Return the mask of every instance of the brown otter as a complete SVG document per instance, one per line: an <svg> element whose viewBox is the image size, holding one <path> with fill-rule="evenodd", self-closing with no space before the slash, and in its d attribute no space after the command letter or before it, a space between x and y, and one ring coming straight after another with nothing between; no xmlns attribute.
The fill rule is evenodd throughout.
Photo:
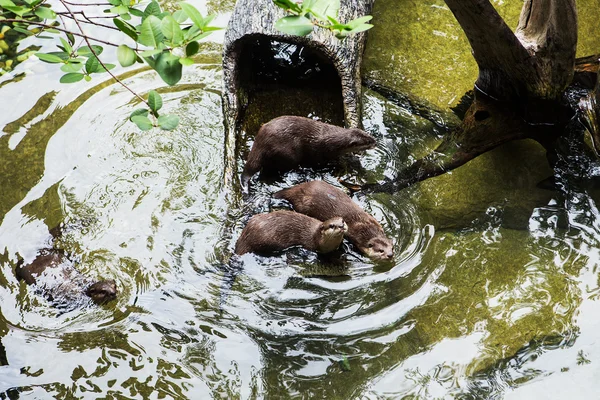
<svg viewBox="0 0 600 400"><path fill-rule="evenodd" d="M296 211L321 220L340 215L348 225L347 237L364 254L374 259L389 260L393 258L393 245L376 219L362 209L347 195L339 189L322 181L311 181L288 188L275 193L273 197L288 200Z"/></svg>
<svg viewBox="0 0 600 400"><path fill-rule="evenodd" d="M299 245L309 250L325 253L333 251L339 247L348 228L342 218L335 216L323 222L299 213L288 211L275 211L273 212L254 215L243 230L236 244L235 253L239 255L252 252L259 254L267 254L293 246Z"/></svg>
<svg viewBox="0 0 600 400"><path fill-rule="evenodd" d="M245 186L254 174L262 170L268 171L283 172L290 170L300 165L317 165L334 159L344 154L368 149L374 147L376 143L374 138L363 130L357 129L348 129L297 116L280 116L262 125L257 134L243 171L242 182Z"/></svg>
<svg viewBox="0 0 600 400"><path fill-rule="evenodd" d="M35 285L38 290L54 304L62 307L73 308L81 301L82 294L88 296L97 304L105 303L115 298L117 294L117 288L114 280L105 280L94 282L80 273L74 268L73 263L61 250L51 249L45 249L40 251L35 259L27 265L23 265L23 259L19 260L15 273L18 280L23 280L29 285Z"/></svg>

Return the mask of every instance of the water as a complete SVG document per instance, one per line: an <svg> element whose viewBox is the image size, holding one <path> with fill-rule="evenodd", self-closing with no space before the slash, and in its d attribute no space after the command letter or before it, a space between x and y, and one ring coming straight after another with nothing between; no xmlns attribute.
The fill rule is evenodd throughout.
<svg viewBox="0 0 600 400"><path fill-rule="evenodd" d="M17 68L28 76L2 86L0 128L0 305L0 398L326 398L331 399L454 398L593 398L597 392L598 356L597 338L599 235L598 190L585 177L597 174L597 163L572 144L572 159L564 159L557 171L557 189L537 189L537 183L552 174L539 147L531 142L511 144L450 173L395 194L354 197L380 221L395 243L396 256L393 265L376 265L345 246L345 255L330 263L299 250L272 258L244 255L240 269L225 265L236 238L250 213L283 206L269 198L273 191L307 179L325 179L338 186L337 177L352 178L360 169L366 178L389 176L436 145L441 128L366 90L363 123L379 142L342 172L329 169L288 174L283 180L258 185L254 196L236 208L229 208L240 196L221 185L224 172L224 134L221 106L220 36L185 73L182 85L169 89L149 70L134 71L124 78L138 91L160 90L166 111L181 116L180 126L173 132L154 130L142 134L125 118L138 106L121 87L95 81L82 85L59 85L60 72L30 59ZM78 267L85 275L115 279L121 292L117 301L104 306L87 306L62 314L13 276L18 254L29 261L51 241L47 230L62 221L71 227L59 243L81 260ZM423 99L444 105L459 89L443 76L437 94ZM222 26L233 4L220 5ZM431 6L430 13L448 12ZM217 7L209 1L198 7Z"/></svg>

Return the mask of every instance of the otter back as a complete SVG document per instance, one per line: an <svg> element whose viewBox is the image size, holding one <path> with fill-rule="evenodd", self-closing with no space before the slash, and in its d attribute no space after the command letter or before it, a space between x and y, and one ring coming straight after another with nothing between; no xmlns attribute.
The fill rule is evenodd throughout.
<svg viewBox="0 0 600 400"><path fill-rule="evenodd" d="M345 230L345 225L340 218L326 224L318 220L299 213L288 211L276 211L274 212L254 215L243 230L236 244L235 252L240 255L249 252L261 254L268 254L298 245L313 251L331 251L340 246Z"/></svg>
<svg viewBox="0 0 600 400"><path fill-rule="evenodd" d="M311 181L288 188L275 193L273 197L288 200L296 211L324 221L334 215L340 215L348 225L348 231L346 235L351 242L356 245L361 252L376 259L391 259L393 255L393 246L391 241L385 234L383 229L376 219L366 212L341 190L323 181Z"/></svg>
<svg viewBox="0 0 600 400"><path fill-rule="evenodd" d="M281 116L266 123L260 128L248 157L241 180L245 183L251 176L260 171L277 172L284 172L300 166L313 166L333 160L344 154L367 149L375 146L375 139L367 133L359 129L348 129L328 124L303 117L293 116Z"/></svg>

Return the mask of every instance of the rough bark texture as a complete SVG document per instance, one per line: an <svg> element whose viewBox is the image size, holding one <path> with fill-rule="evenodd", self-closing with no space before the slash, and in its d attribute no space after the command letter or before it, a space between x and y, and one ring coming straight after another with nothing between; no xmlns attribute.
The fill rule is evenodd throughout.
<svg viewBox="0 0 600 400"><path fill-rule="evenodd" d="M577 39L577 16L574 0L528 0L524 3L516 33L512 32L488 0L446 0L446 3L454 14L466 35L472 48L474 57L479 67L479 76L476 83L476 87L493 98L509 101L524 97L529 97L552 100L559 99L572 77Z"/></svg>
<svg viewBox="0 0 600 400"><path fill-rule="evenodd" d="M274 5L272 0L238 0L229 22L225 36L223 60L224 88L223 93L226 130L226 169L232 172L234 168L235 130L242 104L239 77L239 57L246 38L261 36L277 40L309 47L321 51L332 63L338 72L341 80L346 127L360 127L360 103L361 91L360 68L367 33L352 35L341 41L330 32L323 29L317 29L308 37L301 37L286 35L276 30L274 25L277 20L285 15L284 11ZM374 0L342 0L338 20L344 22L370 13ZM231 179L231 174L226 171L225 180Z"/></svg>
<svg viewBox="0 0 600 400"><path fill-rule="evenodd" d="M366 190L394 191L430 177L439 175L462 165L483 153L511 140L531 138L548 147L570 118L569 112L562 100L566 88L573 79L577 38L577 14L574 0L525 0L516 33L512 32L488 0L444 0L465 32L473 51L473 55L479 67L479 75L475 85L475 97L460 126L452 131L431 155L417 161L394 180L381 185L367 185Z"/></svg>

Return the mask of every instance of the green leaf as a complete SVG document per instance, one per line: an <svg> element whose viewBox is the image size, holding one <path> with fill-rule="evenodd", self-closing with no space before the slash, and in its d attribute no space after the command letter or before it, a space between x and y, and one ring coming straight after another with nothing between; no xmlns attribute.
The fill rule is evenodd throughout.
<svg viewBox="0 0 600 400"><path fill-rule="evenodd" d="M24 14L32 10L31 9L31 8L16 6L4 6L3 8L19 16L19 17L23 17Z"/></svg>
<svg viewBox="0 0 600 400"><path fill-rule="evenodd" d="M305 36L311 33L313 29L313 25L309 19L303 16L287 16L279 19L275 24L275 28L284 33L294 35L301 36Z"/></svg>
<svg viewBox="0 0 600 400"><path fill-rule="evenodd" d="M180 24L186 21L188 18L187 14L182 10L177 10L172 15L175 20Z"/></svg>
<svg viewBox="0 0 600 400"><path fill-rule="evenodd" d="M105 72L112 69L116 67L116 65L114 64L105 63L103 67L101 63L96 72L100 73Z"/></svg>
<svg viewBox="0 0 600 400"><path fill-rule="evenodd" d="M147 50L140 53L140 56L145 58L154 56L163 52L163 50Z"/></svg>
<svg viewBox="0 0 600 400"><path fill-rule="evenodd" d="M120 45L117 50L117 57L119 62L121 66L126 67L133 65L136 61L136 54L134 50L125 45Z"/></svg>
<svg viewBox="0 0 600 400"><path fill-rule="evenodd" d="M138 39L138 35L135 28L130 24L120 19L114 17L113 22L118 29L127 35L135 41L139 40Z"/></svg>
<svg viewBox="0 0 600 400"><path fill-rule="evenodd" d="M130 115L130 121L133 117L138 116L143 116L147 117L149 110L145 108L139 108L141 109L134 110Z"/></svg>
<svg viewBox="0 0 600 400"><path fill-rule="evenodd" d="M18 31L16 32L22 33L28 36L30 36L34 34L33 32L27 30L20 27L14 27L13 30Z"/></svg>
<svg viewBox="0 0 600 400"><path fill-rule="evenodd" d="M279 7L282 8L287 11L287 10L291 10L297 13L303 12L299 5L290 0L273 0L274 4Z"/></svg>
<svg viewBox="0 0 600 400"><path fill-rule="evenodd" d="M179 2L180 6L187 16L191 19L195 26L201 29L205 26L204 21L204 19L202 15L195 7L190 4L183 2Z"/></svg>
<svg viewBox="0 0 600 400"><path fill-rule="evenodd" d="M139 18L143 18L144 17L144 13L138 9L130 8L129 13L134 16Z"/></svg>
<svg viewBox="0 0 600 400"><path fill-rule="evenodd" d="M327 17L337 18L340 6L340 0L319 0L313 4L310 10L319 20L326 21Z"/></svg>
<svg viewBox="0 0 600 400"><path fill-rule="evenodd" d="M108 0L108 1L111 5L116 6L122 5L122 2L119 0Z"/></svg>
<svg viewBox="0 0 600 400"><path fill-rule="evenodd" d="M60 40L66 52L70 55L73 53L73 49L71 45L65 40L61 37Z"/></svg>
<svg viewBox="0 0 600 400"><path fill-rule="evenodd" d="M189 66L193 64L194 64L194 60L190 58L180 58L179 61L183 66Z"/></svg>
<svg viewBox="0 0 600 400"><path fill-rule="evenodd" d="M161 129L170 131L174 129L178 126L179 122L179 117L175 115L163 115L157 118L159 119L157 120L158 124Z"/></svg>
<svg viewBox="0 0 600 400"><path fill-rule="evenodd" d="M6 8L7 7L16 7L16 4L10 0L0 0L0 7Z"/></svg>
<svg viewBox="0 0 600 400"><path fill-rule="evenodd" d="M71 47L75 42L75 39L73 34L69 32L67 33L66 34L67 38L69 42L70 45L71 43Z"/></svg>
<svg viewBox="0 0 600 400"><path fill-rule="evenodd" d="M122 19L127 21L131 20L131 17L129 13L123 13L125 14L120 14L120 16Z"/></svg>
<svg viewBox="0 0 600 400"><path fill-rule="evenodd" d="M373 18L373 17L369 15L367 16L361 17L353 20L345 24L351 30L356 28L365 23L369 21Z"/></svg>
<svg viewBox="0 0 600 400"><path fill-rule="evenodd" d="M143 19L145 20L147 17L152 16L159 17L162 12L162 11L158 2L154 1L152 1L146 8L143 13L144 15Z"/></svg>
<svg viewBox="0 0 600 400"><path fill-rule="evenodd" d="M41 60L48 63L62 63L63 59L57 56L52 54L40 53L35 53L36 56Z"/></svg>
<svg viewBox="0 0 600 400"><path fill-rule="evenodd" d="M77 53L82 56L87 57L94 55L88 46L84 46L77 49ZM102 54L103 51L103 47L98 45L92 45L92 48L94 52L98 55Z"/></svg>
<svg viewBox="0 0 600 400"><path fill-rule="evenodd" d="M123 15L128 14L129 10L129 8L125 6L121 5L117 5L119 6L113 7L109 11L115 14Z"/></svg>
<svg viewBox="0 0 600 400"><path fill-rule="evenodd" d="M131 121L137 125L140 130L145 131L150 130L153 126L152 122L150 120L147 116L140 115L136 115L136 116L131 117Z"/></svg>
<svg viewBox="0 0 600 400"><path fill-rule="evenodd" d="M154 61L155 61L153 68L157 71L160 77L168 84L172 86L176 84L181 79L182 73L182 66L179 62L179 57L175 56L168 52L163 52L157 55Z"/></svg>
<svg viewBox="0 0 600 400"><path fill-rule="evenodd" d="M40 6L34 11L35 15L39 17L41 19L52 19L50 20L56 19L56 14L51 8L47 7Z"/></svg>
<svg viewBox="0 0 600 400"><path fill-rule="evenodd" d="M192 41L186 46L185 51L187 57L190 57L198 53L200 46L198 42L196 41Z"/></svg>
<svg viewBox="0 0 600 400"><path fill-rule="evenodd" d="M202 32L204 33L199 33L199 34L191 38L191 40L196 41L198 41L204 38L205 37L209 36L212 33L210 32Z"/></svg>
<svg viewBox="0 0 600 400"><path fill-rule="evenodd" d="M142 24L141 29L141 33L138 39L138 42L146 46L157 48L162 41L164 40L164 36L161 30L161 20L155 16L151 15L146 18Z"/></svg>
<svg viewBox="0 0 600 400"><path fill-rule="evenodd" d="M85 64L85 69L87 74L96 73L100 66L100 64L97 58L93 55L87 59L87 60Z"/></svg>
<svg viewBox="0 0 600 400"><path fill-rule="evenodd" d="M84 75L84 79L88 82L90 82L92 79L90 75Z"/></svg>
<svg viewBox="0 0 600 400"><path fill-rule="evenodd" d="M72 83L80 81L84 78L84 74L78 73L67 73L60 78L60 82L63 83Z"/></svg>
<svg viewBox="0 0 600 400"><path fill-rule="evenodd" d="M152 90L149 92L148 99L148 103L150 107L150 108L155 114L161 107L162 109L163 102L161 97L156 91Z"/></svg>
<svg viewBox="0 0 600 400"><path fill-rule="evenodd" d="M176 45L180 44L183 40L183 33L178 23L172 16L167 16L162 19L161 24L161 30L164 36L168 39L174 44Z"/></svg>
<svg viewBox="0 0 600 400"><path fill-rule="evenodd" d="M80 71L82 66L81 64L75 64L69 63L71 64L66 64L60 67L61 71L68 73L72 73Z"/></svg>

